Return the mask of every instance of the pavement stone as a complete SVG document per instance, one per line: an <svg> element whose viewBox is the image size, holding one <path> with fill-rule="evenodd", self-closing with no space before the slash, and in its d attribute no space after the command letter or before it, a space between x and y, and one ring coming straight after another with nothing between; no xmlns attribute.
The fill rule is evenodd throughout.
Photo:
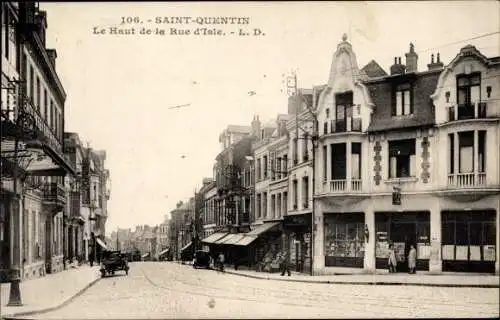
<svg viewBox="0 0 500 320"><path fill-rule="evenodd" d="M385 271L380 271L370 274L354 271L350 274L345 270L342 274L330 275L320 275L312 276L292 271L291 276L281 276L280 273L273 273L259 272L251 270L235 270L230 266L225 266L226 273L258 279L314 283L364 285L399 285L422 286L447 287L492 288L500 288L500 275L451 273L431 274L428 272L418 272L415 274L399 273L391 274Z"/></svg>
<svg viewBox="0 0 500 320"><path fill-rule="evenodd" d="M21 282L20 287L23 306L13 307L7 306L9 297L10 284L1 284L1 294L0 299L1 303L0 310L0 318L3 317L25 315L56 309L64 305L82 293L100 279L99 266L92 266L84 265L79 267L69 269L42 277Z"/></svg>

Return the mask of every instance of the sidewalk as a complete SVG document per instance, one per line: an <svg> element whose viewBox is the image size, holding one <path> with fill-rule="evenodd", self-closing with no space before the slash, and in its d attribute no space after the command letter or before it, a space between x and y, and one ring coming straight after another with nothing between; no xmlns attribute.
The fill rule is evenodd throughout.
<svg viewBox="0 0 500 320"><path fill-rule="evenodd" d="M427 272L417 272L417 274L398 273L392 274L382 271L372 274L363 274L359 273L335 275L324 275L312 276L296 272L292 272L292 276L281 276L280 273L272 273L258 272L250 270L235 270L228 265L225 270L226 273L258 279L312 283L339 284L362 285L402 285L423 286L446 287L467 287L490 288L500 288L500 277L496 275L445 273L437 275L431 274Z"/></svg>
<svg viewBox="0 0 500 320"><path fill-rule="evenodd" d="M76 268L69 269L53 274L49 274L44 277L25 281L20 283L21 297L23 305L18 307L7 307L9 298L10 284L1 284L1 297L0 317L25 315L52 310L60 307L82 293L100 279L99 266L91 267L87 265L83 265Z"/></svg>

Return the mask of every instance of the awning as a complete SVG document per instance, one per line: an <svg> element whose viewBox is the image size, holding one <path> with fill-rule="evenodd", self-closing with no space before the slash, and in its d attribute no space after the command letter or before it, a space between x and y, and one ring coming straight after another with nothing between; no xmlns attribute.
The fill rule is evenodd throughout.
<svg viewBox="0 0 500 320"><path fill-rule="evenodd" d="M214 243L229 234L225 233L213 233L213 234L202 240L202 242L207 243Z"/></svg>
<svg viewBox="0 0 500 320"><path fill-rule="evenodd" d="M220 244L224 244L228 245L235 244L243 238L245 237L245 234L243 233L239 233L235 234L230 234L227 236L223 238L218 242L216 243Z"/></svg>
<svg viewBox="0 0 500 320"><path fill-rule="evenodd" d="M242 246L246 246L250 244L255 240L257 239L257 236L245 236L236 243L233 245Z"/></svg>
<svg viewBox="0 0 500 320"><path fill-rule="evenodd" d="M142 255L141 258L145 258L149 256L149 253L146 253Z"/></svg>
<svg viewBox="0 0 500 320"><path fill-rule="evenodd" d="M265 232L266 232L275 227L279 225L282 222L268 222L260 225L254 226L256 227L245 235L252 236L258 236Z"/></svg>
<svg viewBox="0 0 500 320"><path fill-rule="evenodd" d="M102 248L107 250L108 248L104 242L100 239L96 237L95 239L96 241Z"/></svg>
<svg viewBox="0 0 500 320"><path fill-rule="evenodd" d="M171 248L167 248L163 250L159 253L159 256L161 256L167 253L170 249Z"/></svg>
<svg viewBox="0 0 500 320"><path fill-rule="evenodd" d="M182 248L181 251L185 251L186 250L192 245L192 242L190 242Z"/></svg>

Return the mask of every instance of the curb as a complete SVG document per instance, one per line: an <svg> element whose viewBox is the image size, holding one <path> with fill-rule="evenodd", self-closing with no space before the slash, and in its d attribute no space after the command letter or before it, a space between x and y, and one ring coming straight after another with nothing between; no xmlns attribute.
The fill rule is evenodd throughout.
<svg viewBox="0 0 500 320"><path fill-rule="evenodd" d="M386 285L397 286L414 286L437 287L443 287L466 288L500 288L500 284L452 284L420 283L411 283L391 281L392 282L376 281L346 281L324 280L307 280L288 278L276 278L265 276L259 276L239 273L227 270L224 270L225 273L234 275L256 279L265 280L269 280L289 282L312 283L328 284L351 285L378 285L382 286Z"/></svg>
<svg viewBox="0 0 500 320"><path fill-rule="evenodd" d="M41 314L57 310L67 305L75 299L80 296L91 287L103 278L99 277L89 283L83 288L78 291L78 292L61 303L55 306L50 307L36 310L28 311L21 312L12 314L4 315L0 317L1 320L12 320L16 318L16 317L25 316L36 314Z"/></svg>

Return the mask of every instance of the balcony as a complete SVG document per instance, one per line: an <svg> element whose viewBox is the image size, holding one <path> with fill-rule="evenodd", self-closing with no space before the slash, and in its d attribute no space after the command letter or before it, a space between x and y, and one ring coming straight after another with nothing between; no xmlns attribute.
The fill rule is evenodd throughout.
<svg viewBox="0 0 500 320"><path fill-rule="evenodd" d="M354 192L358 192L362 191L362 180L360 179L338 179L334 180L326 181L324 183L325 188L324 190L328 193L339 193Z"/></svg>
<svg viewBox="0 0 500 320"><path fill-rule="evenodd" d="M361 118L359 118L347 117L346 119L332 120L331 121L330 133L356 132L361 132L362 130L362 122Z"/></svg>
<svg viewBox="0 0 500 320"><path fill-rule="evenodd" d="M45 205L64 206L66 203L66 192L63 185L59 183L55 182L51 182L53 183L48 183L44 185L43 192L43 202Z"/></svg>
<svg viewBox="0 0 500 320"><path fill-rule="evenodd" d="M448 112L447 122L451 122L455 121L475 119L483 119L487 118L487 102L479 102L474 104L456 105L448 107Z"/></svg>
<svg viewBox="0 0 500 320"><path fill-rule="evenodd" d="M486 173L482 172L483 173L468 173L448 174L448 187L451 188L458 188L458 189L462 188L466 189L467 188L471 188L486 187Z"/></svg>

